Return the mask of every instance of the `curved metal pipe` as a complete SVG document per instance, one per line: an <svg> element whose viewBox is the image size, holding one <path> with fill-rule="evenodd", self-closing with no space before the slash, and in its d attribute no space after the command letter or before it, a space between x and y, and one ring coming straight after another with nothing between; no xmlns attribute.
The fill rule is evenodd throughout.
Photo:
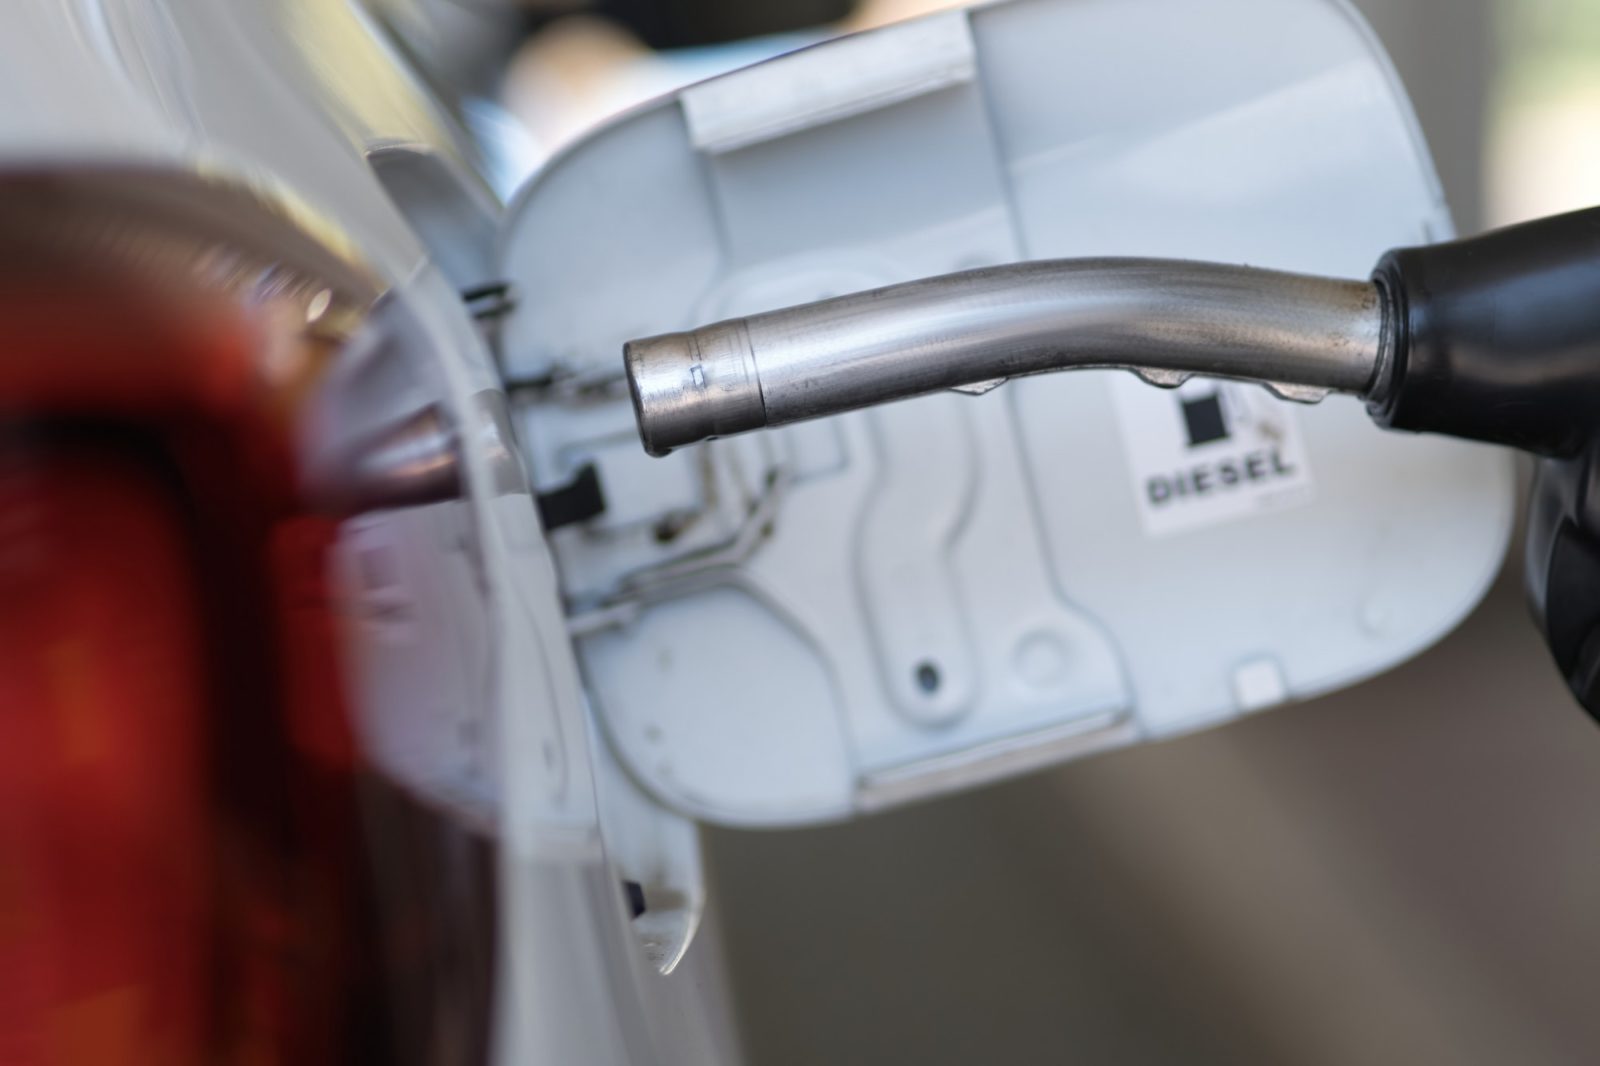
<svg viewBox="0 0 1600 1066"><path fill-rule="evenodd" d="M931 278L629 342L624 359L646 451L657 456L695 441L828 415L944 389L967 388L1009 377L1073 368L1127 367L1165 385L1195 374L1269 382L1294 398L1318 398L1328 391L1365 392L1376 375L1385 345L1385 310L1375 284L1208 263L1144 259L1086 259L1028 262Z"/></svg>

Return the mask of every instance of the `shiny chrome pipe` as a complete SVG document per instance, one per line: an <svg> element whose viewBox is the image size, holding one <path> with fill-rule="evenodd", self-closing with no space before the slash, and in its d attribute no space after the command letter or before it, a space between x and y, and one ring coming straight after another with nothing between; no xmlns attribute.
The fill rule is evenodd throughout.
<svg viewBox="0 0 1600 1066"><path fill-rule="evenodd" d="M700 440L819 417L945 389L973 389L1016 376L1073 368L1126 367L1159 384L1174 384L1193 374L1261 381L1292 398L1313 399L1332 391L1363 393L1374 383L1386 348L1384 298L1375 284L1200 262L1141 259L1085 259L1030 262L935 277L630 342L625 347L626 368L644 446L655 456Z"/></svg>

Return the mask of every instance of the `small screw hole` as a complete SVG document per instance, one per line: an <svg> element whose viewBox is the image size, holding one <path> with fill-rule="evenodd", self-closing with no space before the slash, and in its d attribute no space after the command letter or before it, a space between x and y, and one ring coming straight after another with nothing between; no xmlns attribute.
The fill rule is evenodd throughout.
<svg viewBox="0 0 1600 1066"><path fill-rule="evenodd" d="M687 527L688 523L681 514L673 514L664 517L654 524L652 531L653 538L657 544L666 545L676 540L684 531Z"/></svg>
<svg viewBox="0 0 1600 1066"><path fill-rule="evenodd" d="M917 686L923 693L931 695L937 692L941 683L941 675L936 665L930 661L924 661L915 668L914 675Z"/></svg>

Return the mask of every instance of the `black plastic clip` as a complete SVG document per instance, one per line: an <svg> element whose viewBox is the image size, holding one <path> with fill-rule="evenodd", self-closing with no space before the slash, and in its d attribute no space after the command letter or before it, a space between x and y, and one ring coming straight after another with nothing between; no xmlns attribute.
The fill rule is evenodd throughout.
<svg viewBox="0 0 1600 1066"><path fill-rule="evenodd" d="M506 281L495 281L477 285L462 290L461 296L474 318L479 320L496 319L502 317L515 308L516 302L511 283Z"/></svg>
<svg viewBox="0 0 1600 1066"><path fill-rule="evenodd" d="M537 494L536 500L542 525L547 532L594 518L606 511L606 502L596 467L593 463L585 463L571 481L561 487Z"/></svg>

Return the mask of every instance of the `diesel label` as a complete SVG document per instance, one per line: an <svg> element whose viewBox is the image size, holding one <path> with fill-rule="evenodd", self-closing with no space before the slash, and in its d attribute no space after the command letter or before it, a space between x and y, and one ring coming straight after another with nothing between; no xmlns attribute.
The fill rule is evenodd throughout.
<svg viewBox="0 0 1600 1066"><path fill-rule="evenodd" d="M1147 535L1165 536L1308 502L1313 494L1310 466L1293 407L1256 386L1194 378L1176 390L1156 389L1129 374L1109 381L1127 456L1136 510Z"/></svg>

